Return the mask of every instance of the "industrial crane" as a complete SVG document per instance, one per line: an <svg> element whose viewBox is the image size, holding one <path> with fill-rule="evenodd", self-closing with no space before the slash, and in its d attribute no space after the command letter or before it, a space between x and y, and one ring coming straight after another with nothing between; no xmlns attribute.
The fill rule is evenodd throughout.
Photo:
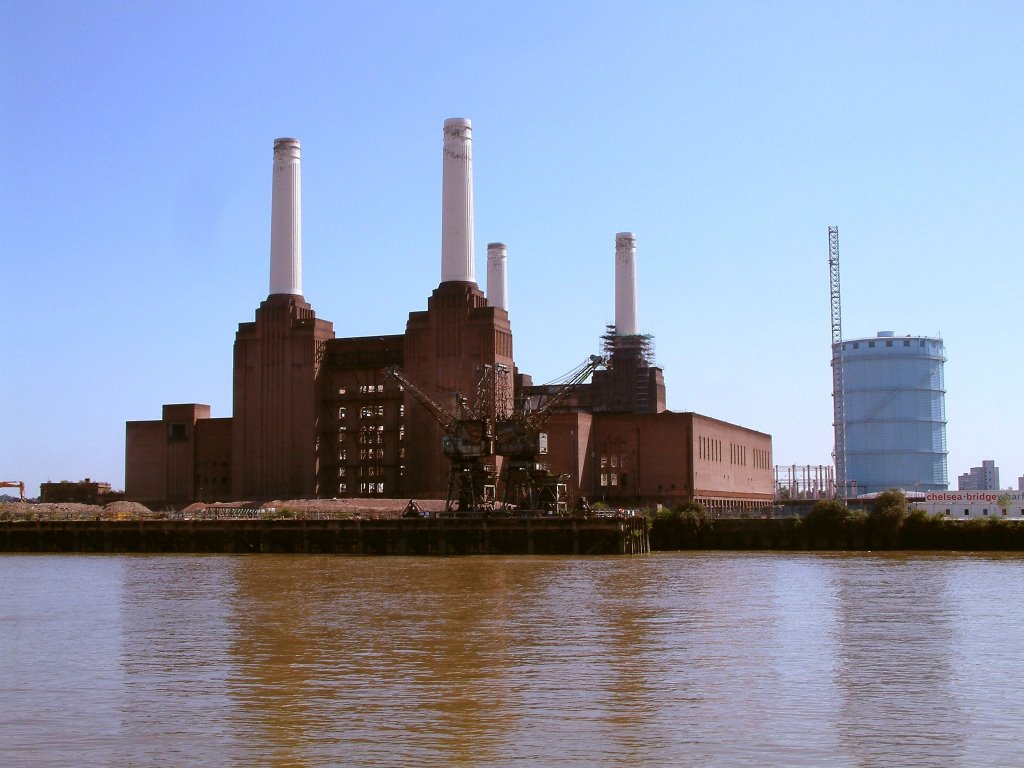
<svg viewBox="0 0 1024 768"><path fill-rule="evenodd" d="M20 500L23 501L25 500L25 487L23 481L0 481L0 487L17 487L19 490Z"/></svg>
<svg viewBox="0 0 1024 768"><path fill-rule="evenodd" d="M847 496L846 421L845 406L844 355L842 341L840 274L838 226L828 226L832 354L834 425L834 447L835 479L839 498L844 500Z"/></svg>
<svg viewBox="0 0 1024 768"><path fill-rule="evenodd" d="M494 455L494 422L487 405L487 398L479 395L488 390L485 382L478 385L478 395L472 404L462 394L456 394L456 414L451 413L406 377L400 369L392 366L384 370L385 376L394 379L422 405L442 428L442 451L451 462L445 512L479 512L492 508L495 492L495 474L493 465L483 461ZM484 366L481 382L489 379L493 390L494 373L493 366Z"/></svg>
<svg viewBox="0 0 1024 768"><path fill-rule="evenodd" d="M552 385L548 399L531 407L530 401L525 399L508 417L497 419L495 453L505 458L503 467L504 501L506 508L514 508L521 512L534 512L563 513L567 511L567 475L554 475L539 458L547 454L547 435L542 429L555 410L564 403L595 371L607 363L602 356L592 355L582 364L565 376L563 380Z"/></svg>

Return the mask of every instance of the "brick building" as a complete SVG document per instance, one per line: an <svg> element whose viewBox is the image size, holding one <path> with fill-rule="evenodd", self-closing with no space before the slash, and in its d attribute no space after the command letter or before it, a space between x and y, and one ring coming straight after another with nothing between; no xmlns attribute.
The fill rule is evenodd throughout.
<svg viewBox="0 0 1024 768"><path fill-rule="evenodd" d="M505 292L505 247L496 243L488 247L488 296L477 286L474 269L472 195L472 141L469 120L452 119L444 126L441 281L428 298L426 309L409 312L404 334L336 339L332 323L319 318L301 294L299 142L290 138L275 141L272 199L270 291L251 321L239 324L234 347L233 416L211 419L209 406L193 404L164 405L161 420L126 423L126 497L152 505L184 505L195 501L260 500L313 497L445 498L450 464L441 451L442 429L426 409L383 370L393 365L442 407L454 414L460 397L474 394L482 365L504 372L506 386L494 391L492 410L550 393L515 370L512 331ZM697 414L666 411L663 371L654 364L649 337L637 333L635 291L635 238L628 232L616 237L616 322L604 336L607 365L552 414L546 426L550 470L568 476L570 502L582 496L619 505L697 500L713 508L747 510L772 503L771 436ZM501 457L492 457L498 475Z"/></svg>

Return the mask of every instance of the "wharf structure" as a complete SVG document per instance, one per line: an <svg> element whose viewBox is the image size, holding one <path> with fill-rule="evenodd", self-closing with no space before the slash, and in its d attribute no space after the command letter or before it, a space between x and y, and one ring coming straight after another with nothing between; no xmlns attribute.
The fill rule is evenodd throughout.
<svg viewBox="0 0 1024 768"><path fill-rule="evenodd" d="M504 410L551 393L516 368L508 296L507 247L498 241L487 246L487 295L478 287L475 274L471 123L456 117L443 123L441 280L427 300L426 309L409 312L404 334L338 338L332 323L317 316L301 290L300 142L279 138L274 145L269 293L250 321L239 324L234 346L233 413L230 418L211 418L209 406L193 403L164 405L160 420L128 421L126 427L126 498L157 507L220 501L350 497L445 498L449 480L441 425L415 397L384 371L392 366L450 413L480 385L481 366L495 371L489 407ZM654 361L652 337L640 333L637 320L635 235L623 232L615 240L615 320L603 337L606 366L562 404L547 422L547 469L565 477L569 507L583 497L620 507L696 501L716 510L752 511L771 506L773 494L771 435L692 412L666 411L664 374ZM501 456L494 456L494 475L500 477ZM585 357L583 352L566 354L571 361Z"/></svg>

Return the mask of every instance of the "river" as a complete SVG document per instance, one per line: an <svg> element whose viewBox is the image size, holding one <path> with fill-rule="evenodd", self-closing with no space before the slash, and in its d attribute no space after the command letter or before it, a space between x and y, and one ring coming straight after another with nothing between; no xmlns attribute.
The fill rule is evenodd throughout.
<svg viewBox="0 0 1024 768"><path fill-rule="evenodd" d="M634 766L1002 766L1024 765L1021 596L1024 592L1024 555L684 553L627 557L364 558L340 556L0 555L0 760L4 766Z"/></svg>

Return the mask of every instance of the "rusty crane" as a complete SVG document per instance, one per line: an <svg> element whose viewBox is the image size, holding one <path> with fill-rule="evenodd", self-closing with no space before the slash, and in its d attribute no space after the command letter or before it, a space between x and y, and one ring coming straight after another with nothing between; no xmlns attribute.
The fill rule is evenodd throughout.
<svg viewBox="0 0 1024 768"><path fill-rule="evenodd" d="M551 415L606 362L602 356L592 355L560 380L548 385L546 398L525 399L506 417L498 418L495 431L495 453L504 458L502 476L504 491L504 507L526 513L565 514L568 510L567 476L553 473L542 459L548 452L547 435L543 429Z"/></svg>

